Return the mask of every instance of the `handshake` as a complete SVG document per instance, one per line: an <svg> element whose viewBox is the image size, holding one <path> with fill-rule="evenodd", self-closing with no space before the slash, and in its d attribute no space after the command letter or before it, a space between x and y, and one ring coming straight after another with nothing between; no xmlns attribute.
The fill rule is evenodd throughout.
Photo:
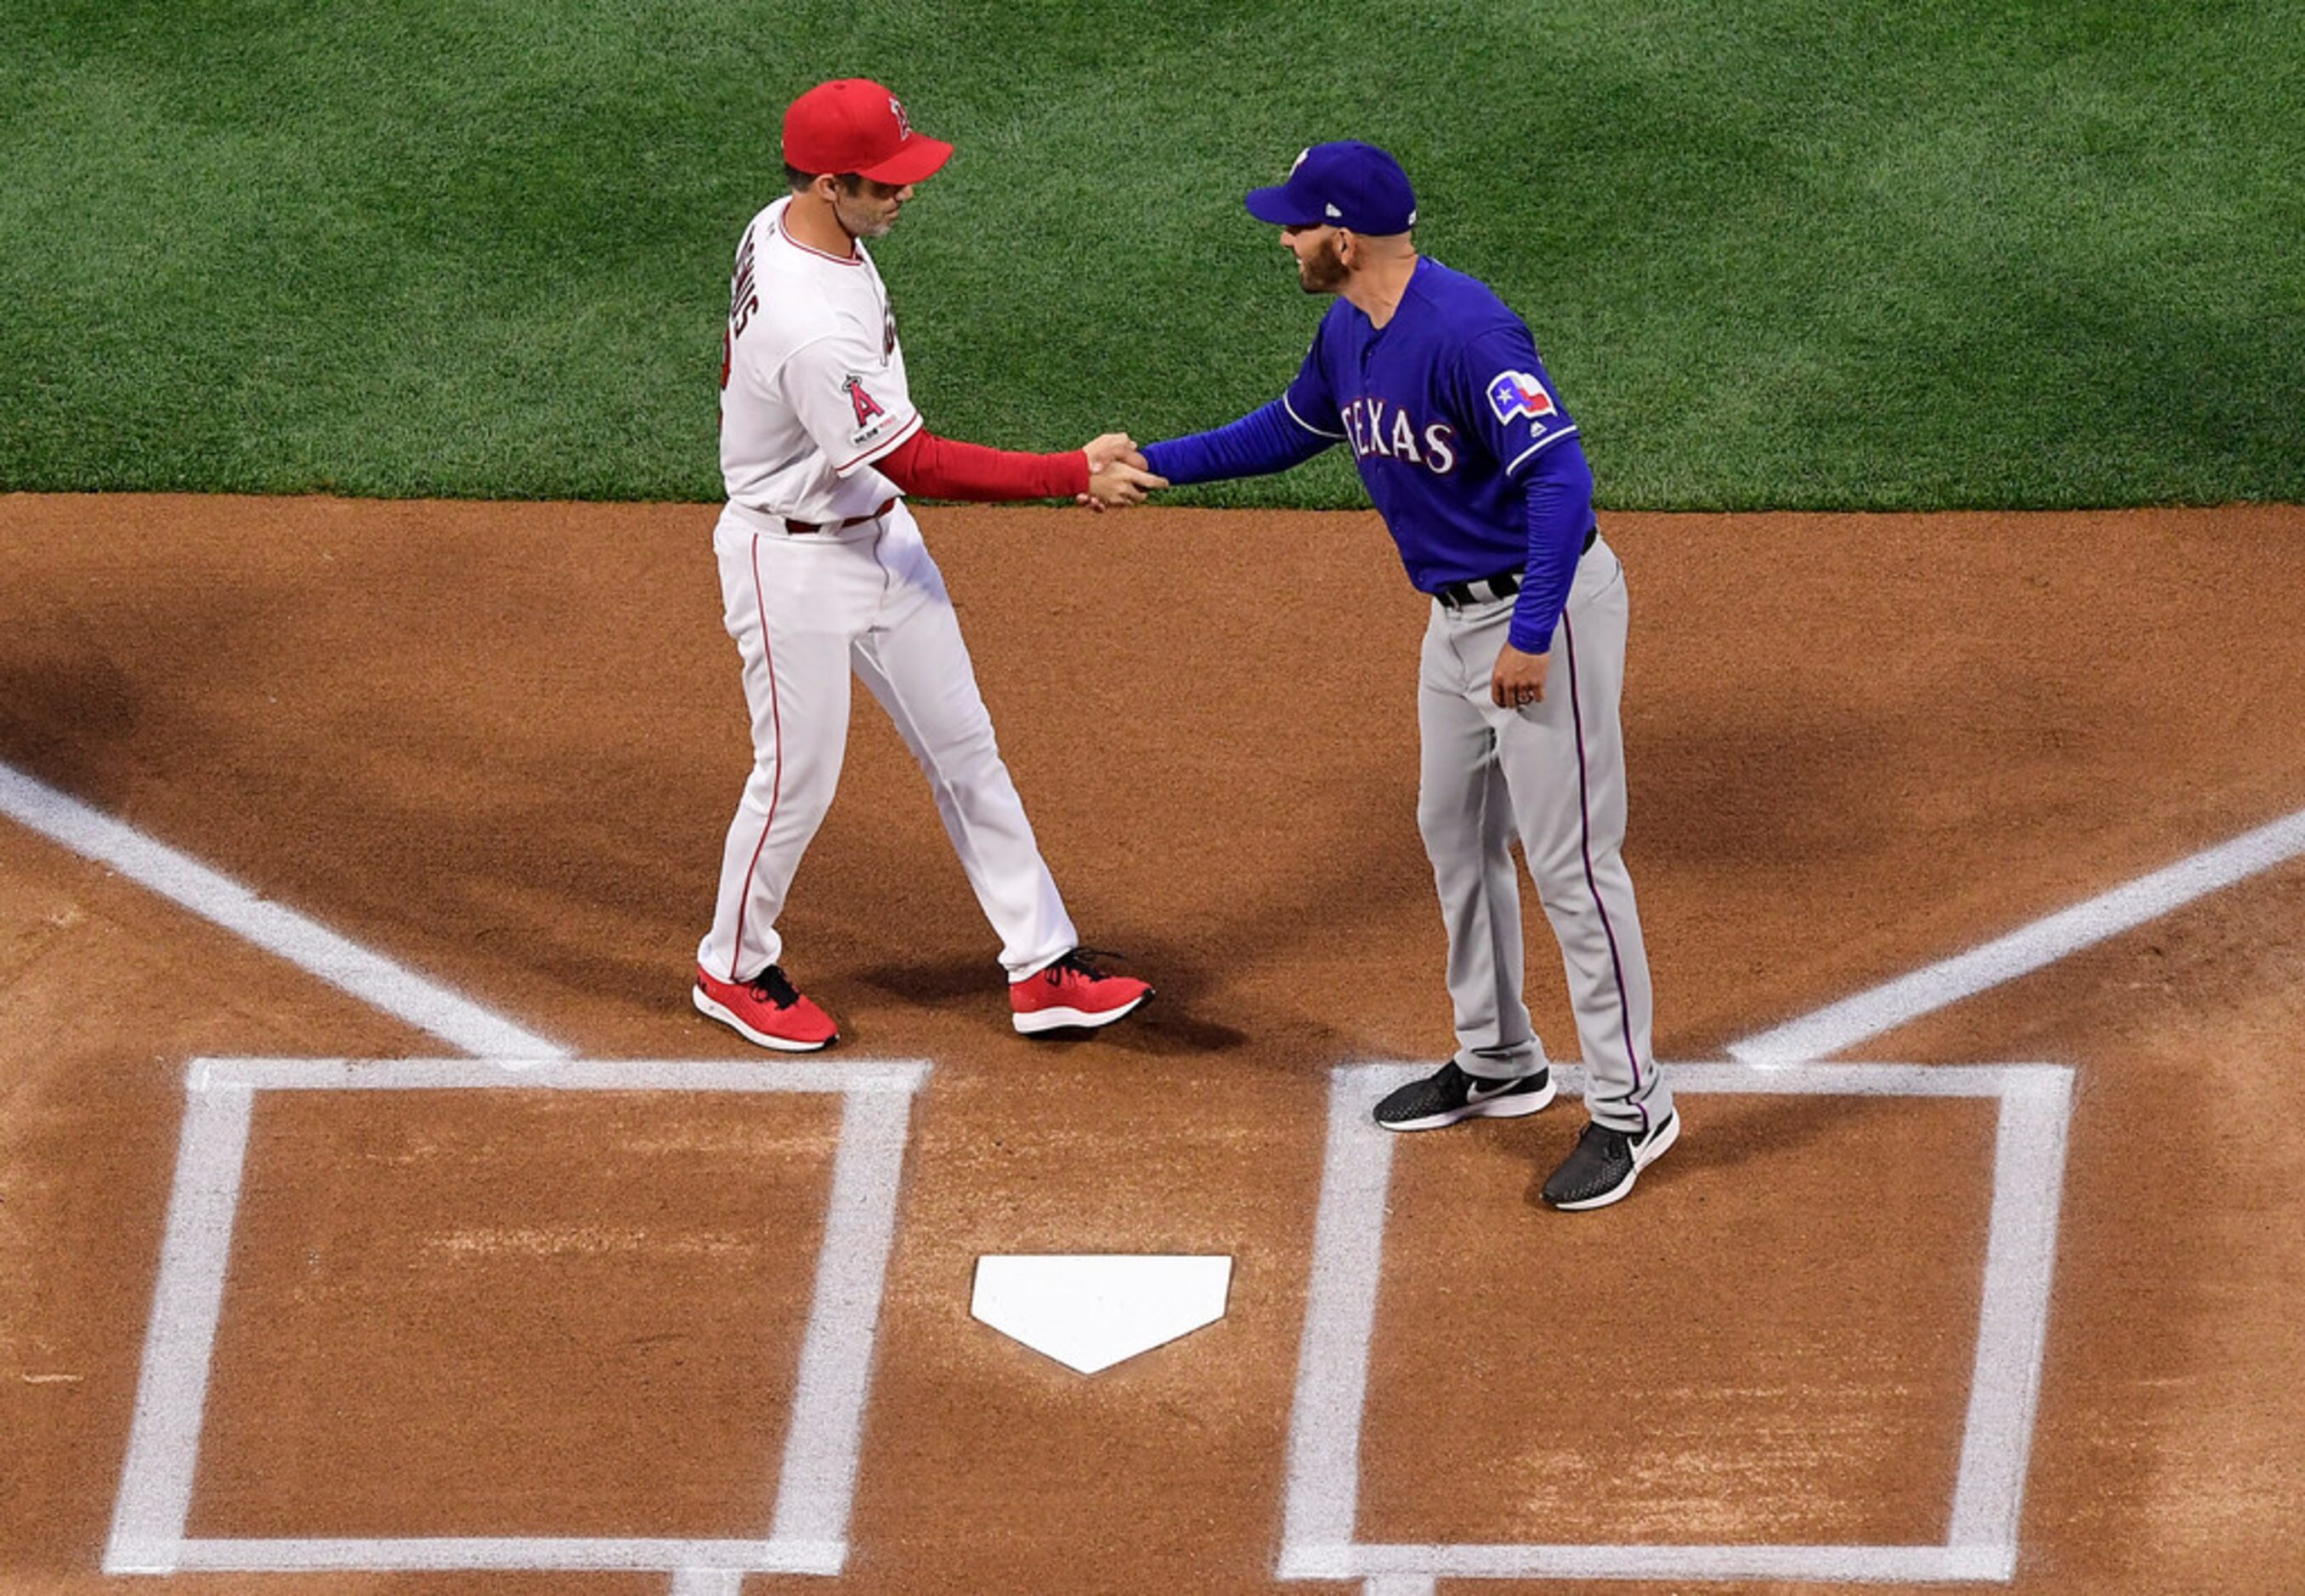
<svg viewBox="0 0 2305 1596"><path fill-rule="evenodd" d="M1133 439L1124 432L1101 435L1084 446L1090 474L1088 490L1076 496L1076 503L1099 514L1110 507L1134 505L1143 502L1149 490L1169 487L1167 480L1150 472Z"/></svg>

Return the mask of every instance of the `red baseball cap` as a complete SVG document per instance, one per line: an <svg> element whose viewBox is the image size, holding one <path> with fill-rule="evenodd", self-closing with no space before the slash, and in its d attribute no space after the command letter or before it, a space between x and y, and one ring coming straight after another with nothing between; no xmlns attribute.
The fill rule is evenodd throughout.
<svg viewBox="0 0 2305 1596"><path fill-rule="evenodd" d="M825 82L799 96L787 110L783 126L784 159L792 166L812 174L854 173L880 183L899 186L923 180L940 170L954 152L951 145L913 132L902 103L886 87L866 79L846 79Z"/></svg>

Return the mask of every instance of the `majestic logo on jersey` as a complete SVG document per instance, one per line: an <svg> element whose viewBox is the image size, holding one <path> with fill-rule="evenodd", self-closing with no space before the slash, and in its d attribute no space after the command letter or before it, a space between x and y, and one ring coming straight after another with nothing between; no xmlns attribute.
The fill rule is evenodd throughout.
<svg viewBox="0 0 2305 1596"><path fill-rule="evenodd" d="M908 116L901 102L892 96L889 101L891 112L897 122L901 138L911 138L911 132Z"/></svg>
<svg viewBox="0 0 2305 1596"><path fill-rule="evenodd" d="M1493 378L1487 390L1488 397L1498 420L1502 424L1519 417L1542 418L1557 414L1555 403L1537 378L1517 370L1506 370Z"/></svg>
<svg viewBox="0 0 2305 1596"><path fill-rule="evenodd" d="M885 414L883 407L866 390L860 377L850 374L841 387L851 400L858 429L865 429L872 420Z"/></svg>
<svg viewBox="0 0 2305 1596"><path fill-rule="evenodd" d="M1419 427L1405 409L1376 396L1366 396L1344 406L1340 413L1357 458L1383 457L1417 463L1438 476L1451 472L1458 463L1455 429L1443 422Z"/></svg>
<svg viewBox="0 0 2305 1596"><path fill-rule="evenodd" d="M894 354L897 342L897 334L892 304L884 306L884 361Z"/></svg>

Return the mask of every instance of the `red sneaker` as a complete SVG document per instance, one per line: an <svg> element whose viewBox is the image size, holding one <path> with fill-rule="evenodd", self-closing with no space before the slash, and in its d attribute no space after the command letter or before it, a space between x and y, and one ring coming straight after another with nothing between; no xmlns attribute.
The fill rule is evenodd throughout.
<svg viewBox="0 0 2305 1596"><path fill-rule="evenodd" d="M810 1052L822 1049L838 1039L836 1025L818 1006L797 992L778 965L771 965L750 981L738 983L717 980L700 966L692 995L694 1006L702 1013L726 1024L759 1046L788 1052Z"/></svg>
<svg viewBox="0 0 2305 1596"><path fill-rule="evenodd" d="M1105 975L1088 961L1082 949L1075 949L1040 972L1011 983L1012 1017L1016 1031L1030 1035L1064 1028L1099 1028L1118 1020L1143 1006L1155 995L1146 982L1128 977Z"/></svg>

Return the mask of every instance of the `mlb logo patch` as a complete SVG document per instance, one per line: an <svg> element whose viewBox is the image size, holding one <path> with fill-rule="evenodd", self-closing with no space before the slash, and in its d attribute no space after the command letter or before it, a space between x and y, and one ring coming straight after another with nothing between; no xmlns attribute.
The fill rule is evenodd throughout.
<svg viewBox="0 0 2305 1596"><path fill-rule="evenodd" d="M1486 391L1495 414L1501 424L1519 417L1543 418L1557 413L1553 400L1539 380L1530 374L1509 369L1494 378Z"/></svg>

